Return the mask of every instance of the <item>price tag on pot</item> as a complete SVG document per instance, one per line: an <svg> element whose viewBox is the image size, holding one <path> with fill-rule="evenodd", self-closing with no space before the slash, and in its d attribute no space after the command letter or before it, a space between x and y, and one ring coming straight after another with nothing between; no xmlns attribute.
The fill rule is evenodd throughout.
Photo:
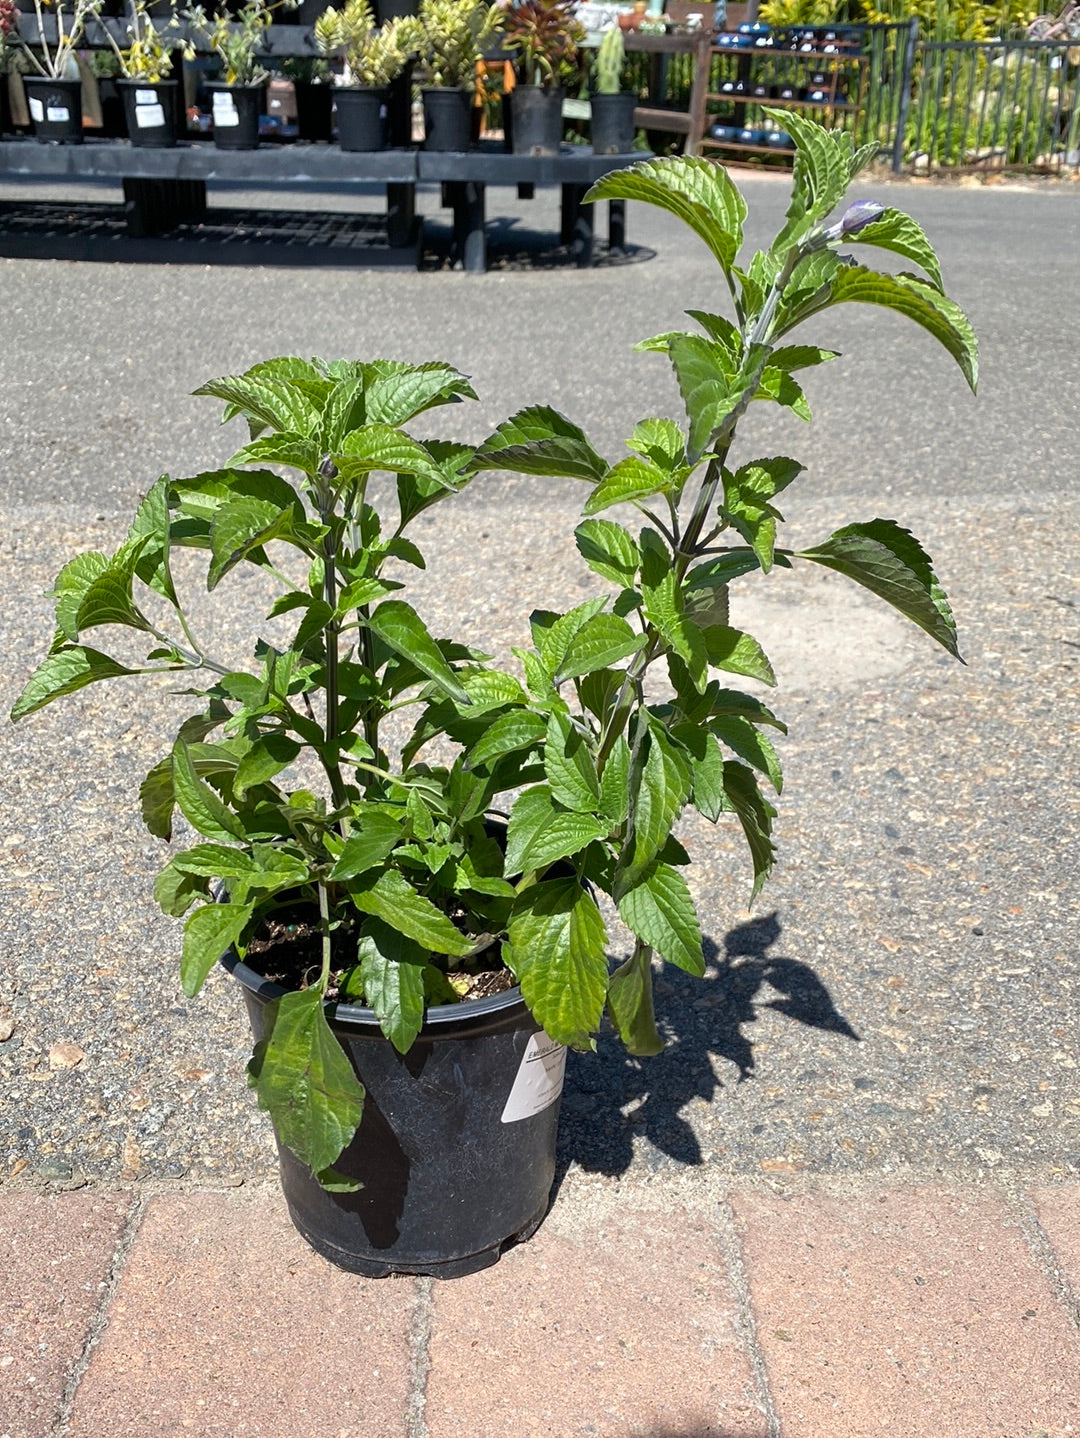
<svg viewBox="0 0 1080 1438"><path fill-rule="evenodd" d="M48 105L46 112L46 119L51 122L66 123L70 120L70 112L66 106L58 105Z"/></svg>
<svg viewBox="0 0 1080 1438"><path fill-rule="evenodd" d="M29 108L32 119L36 122L41 122L44 118L44 108L42 102L38 99L34 97L29 97Z"/></svg>
<svg viewBox="0 0 1080 1438"><path fill-rule="evenodd" d="M158 105L159 103L157 92L151 89L137 89L135 92L135 103L137 107Z"/></svg>
<svg viewBox="0 0 1080 1438"><path fill-rule="evenodd" d="M163 106L157 103L148 105L138 104L135 111L136 123L138 128L159 128L165 126L165 116Z"/></svg>
<svg viewBox="0 0 1080 1438"><path fill-rule="evenodd" d="M216 127L234 127L240 125L240 118L232 95L216 92L213 96L213 121Z"/></svg>
<svg viewBox="0 0 1080 1438"><path fill-rule="evenodd" d="M554 1041L541 1030L530 1037L501 1117L501 1123L511 1123L535 1116L556 1102L561 1094L564 1081L566 1058L566 1047Z"/></svg>

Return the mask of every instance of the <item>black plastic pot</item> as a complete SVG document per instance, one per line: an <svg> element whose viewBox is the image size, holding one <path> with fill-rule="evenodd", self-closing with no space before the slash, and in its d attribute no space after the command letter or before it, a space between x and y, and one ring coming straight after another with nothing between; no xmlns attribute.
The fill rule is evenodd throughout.
<svg viewBox="0 0 1080 1438"><path fill-rule="evenodd" d="M635 136L634 115L638 97L632 92L620 92L612 94L596 94L591 97L591 143L594 153L602 155L627 154L632 150Z"/></svg>
<svg viewBox="0 0 1080 1438"><path fill-rule="evenodd" d="M81 89L81 79L58 79L26 74L23 78L34 136L40 141L67 144L83 144Z"/></svg>
<svg viewBox="0 0 1080 1438"><path fill-rule="evenodd" d="M371 1009L347 1005L327 1006L331 1025L367 1091L359 1134L333 1166L365 1185L355 1193L329 1193L318 1184L307 1167L279 1143L281 1182L293 1223L313 1248L339 1267L377 1278L394 1272L455 1278L491 1265L509 1243L530 1237L546 1212L555 1166L555 1143L565 1052L542 1033L515 988L490 998L430 1009L422 1032L404 1057L385 1038ZM221 961L241 984L256 1040L265 1036L267 1006L284 991L259 976L230 952Z"/></svg>
<svg viewBox="0 0 1080 1438"><path fill-rule="evenodd" d="M394 18L416 15L418 11L418 0L375 0L375 8L378 21L381 25Z"/></svg>
<svg viewBox="0 0 1080 1438"><path fill-rule="evenodd" d="M563 89L546 89L533 85L517 85L510 94L509 99L512 116L512 148L514 154L539 156L559 154L562 137L562 109L564 94Z"/></svg>
<svg viewBox="0 0 1080 1438"><path fill-rule="evenodd" d="M123 100L128 136L132 145L138 147L172 147L177 143L178 81L170 80L151 83L135 79L123 79L116 82Z"/></svg>
<svg viewBox="0 0 1080 1438"><path fill-rule="evenodd" d="M309 142L330 142L332 138L332 121L335 91L332 85L307 81L294 81L297 115L298 139Z"/></svg>
<svg viewBox="0 0 1080 1438"><path fill-rule="evenodd" d="M387 91L382 88L360 87L342 87L335 91L339 145L343 151L356 152L380 151L386 147L387 125Z"/></svg>
<svg viewBox="0 0 1080 1438"><path fill-rule="evenodd" d="M425 131L424 150L443 152L463 152L469 149L471 130L471 95L459 89L429 87L422 90L422 97Z"/></svg>
<svg viewBox="0 0 1080 1438"><path fill-rule="evenodd" d="M259 143L259 120L265 106L265 84L232 86L214 81L207 86L212 96L213 138L215 146L222 149L255 149Z"/></svg>

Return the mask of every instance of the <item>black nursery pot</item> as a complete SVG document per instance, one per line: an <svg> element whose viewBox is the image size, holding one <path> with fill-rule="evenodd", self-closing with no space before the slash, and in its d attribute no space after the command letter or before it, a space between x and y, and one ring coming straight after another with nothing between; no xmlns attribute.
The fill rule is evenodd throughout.
<svg viewBox="0 0 1080 1438"><path fill-rule="evenodd" d="M339 146L343 151L354 152L380 151L386 147L387 125L387 91L382 88L360 87L346 87L335 90Z"/></svg>
<svg viewBox="0 0 1080 1438"><path fill-rule="evenodd" d="M230 86L219 82L207 86L212 95L213 143L219 149L255 149L259 143L259 121L265 102L265 85Z"/></svg>
<svg viewBox="0 0 1080 1438"><path fill-rule="evenodd" d="M425 132L424 149L441 152L462 152L468 150L471 136L471 95L459 89L427 87L423 89L422 96Z"/></svg>
<svg viewBox="0 0 1080 1438"><path fill-rule="evenodd" d="M58 79L26 74L23 79L34 135L38 141L67 144L83 144L81 85L80 79Z"/></svg>
<svg viewBox="0 0 1080 1438"><path fill-rule="evenodd" d="M335 91L330 84L294 81L294 87L296 102L298 139L309 142L330 142L332 138L332 121Z"/></svg>
<svg viewBox="0 0 1080 1438"><path fill-rule="evenodd" d="M562 109L564 94L563 89L546 89L532 85L517 85L510 94L509 101L512 117L512 146L514 154L538 156L557 155L561 147L562 131Z"/></svg>
<svg viewBox="0 0 1080 1438"><path fill-rule="evenodd" d="M328 1006L329 1022L367 1091L361 1129L333 1167L365 1185L355 1193L328 1193L286 1147L279 1144L281 1183L293 1223L314 1249L341 1268L376 1278L395 1273L458 1277L492 1265L511 1241L528 1239L545 1214L555 1169L555 1143L566 1050L546 1037L525 1006L518 987L493 997L430 1009L421 1033L407 1054L402 1056L383 1035L371 1009L346 1005ZM265 1036L267 1006L284 991L258 975L230 952L221 961L241 984L256 1040Z"/></svg>
<svg viewBox="0 0 1080 1438"><path fill-rule="evenodd" d="M138 147L174 147L178 138L177 115L178 81L170 80L151 83L136 79L123 79L116 81L123 99L128 136L132 145Z"/></svg>
<svg viewBox="0 0 1080 1438"><path fill-rule="evenodd" d="M637 103L637 96L631 92L619 92L612 94L596 94L591 97L591 141L593 152L602 155L625 154L632 150L635 136L634 113Z"/></svg>

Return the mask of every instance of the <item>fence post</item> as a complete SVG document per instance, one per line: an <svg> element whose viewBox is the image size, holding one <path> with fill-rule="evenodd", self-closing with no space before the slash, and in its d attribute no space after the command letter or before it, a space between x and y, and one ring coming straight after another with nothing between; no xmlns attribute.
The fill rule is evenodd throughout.
<svg viewBox="0 0 1080 1438"><path fill-rule="evenodd" d="M892 169L894 174L901 174L903 170L904 139L910 107L915 53L919 30L919 22L917 17L912 17L904 43L904 54L901 75L897 125L893 148Z"/></svg>

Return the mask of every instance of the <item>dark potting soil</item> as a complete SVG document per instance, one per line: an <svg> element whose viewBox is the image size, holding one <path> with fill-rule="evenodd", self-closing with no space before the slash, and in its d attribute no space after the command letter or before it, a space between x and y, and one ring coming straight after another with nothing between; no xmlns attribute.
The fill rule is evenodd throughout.
<svg viewBox="0 0 1080 1438"><path fill-rule="evenodd" d="M247 946L244 962L262 977L291 991L304 989L319 976L322 964L322 940L318 924L309 918L310 910L285 910L264 920ZM509 990L516 982L511 972L502 964L497 967L472 973L453 972L449 976L463 1001L483 998ZM340 998L340 985L347 966L341 965L332 968L326 997L333 1002Z"/></svg>

